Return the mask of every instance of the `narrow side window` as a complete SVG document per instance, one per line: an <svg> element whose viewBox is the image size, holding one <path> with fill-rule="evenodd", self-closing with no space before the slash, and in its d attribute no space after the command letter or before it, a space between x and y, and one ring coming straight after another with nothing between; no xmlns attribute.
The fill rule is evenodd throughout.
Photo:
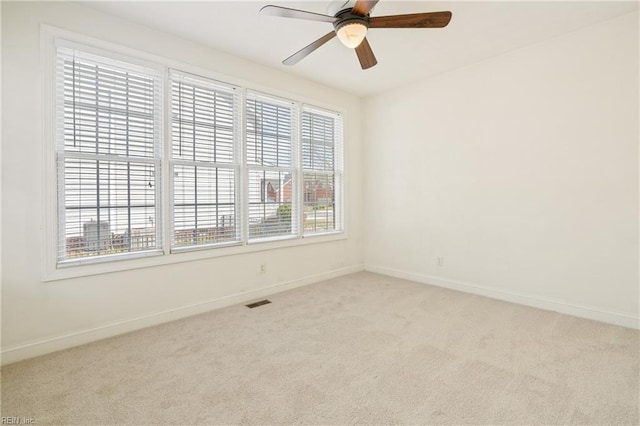
<svg viewBox="0 0 640 426"><path fill-rule="evenodd" d="M340 114L304 107L302 114L302 133L303 207L303 234L307 235L324 233L342 230L342 132L342 118Z"/></svg>

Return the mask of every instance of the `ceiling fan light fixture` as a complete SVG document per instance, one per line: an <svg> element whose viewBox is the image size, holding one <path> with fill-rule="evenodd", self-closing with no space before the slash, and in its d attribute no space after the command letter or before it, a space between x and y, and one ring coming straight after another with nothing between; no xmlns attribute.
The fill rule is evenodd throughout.
<svg viewBox="0 0 640 426"><path fill-rule="evenodd" d="M354 50L363 70L369 69L378 63L366 37L369 28L442 28L447 26L452 16L451 11L417 13L400 15L380 16L371 17L370 13L380 0L333 0L326 15L308 11L273 5L268 5L260 9L260 14L325 22L333 24L333 30L306 46L283 61L283 65L294 65L337 36L345 46Z"/></svg>
<svg viewBox="0 0 640 426"><path fill-rule="evenodd" d="M336 31L337 35L339 39L346 47L351 48L356 48L363 41L366 36L368 28L364 23L360 22L347 22L340 26Z"/></svg>

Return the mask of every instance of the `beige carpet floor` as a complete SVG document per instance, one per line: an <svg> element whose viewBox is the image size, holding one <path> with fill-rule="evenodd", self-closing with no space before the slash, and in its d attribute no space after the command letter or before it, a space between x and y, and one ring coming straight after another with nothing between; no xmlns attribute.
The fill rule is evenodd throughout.
<svg viewBox="0 0 640 426"><path fill-rule="evenodd" d="M3 367L2 371L2 415L34 418L38 424L356 424L639 424L639 335L637 331L402 280L363 272L270 296L273 303L252 309L239 305Z"/></svg>

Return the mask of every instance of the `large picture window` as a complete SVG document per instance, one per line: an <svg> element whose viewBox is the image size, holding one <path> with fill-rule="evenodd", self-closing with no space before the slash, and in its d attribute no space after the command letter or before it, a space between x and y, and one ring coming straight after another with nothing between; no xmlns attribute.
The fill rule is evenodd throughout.
<svg viewBox="0 0 640 426"><path fill-rule="evenodd" d="M55 194L47 204L47 223L54 224L47 233L47 251L56 251L47 260L48 271L79 264L102 263L95 271L119 270L104 261L154 256L177 260L184 252L233 246L227 253L238 253L255 250L248 244L272 242L274 247L287 243L275 241L298 239L303 244L302 238L342 232L343 125L340 113L259 92L167 66L162 59L145 59L84 46L65 40L56 40L48 58L54 71L50 94L53 106L46 119L54 142L47 149L51 194ZM153 258L125 264L151 264ZM92 270L88 267L65 270Z"/></svg>
<svg viewBox="0 0 640 426"><path fill-rule="evenodd" d="M162 239L158 199L160 192L160 76L157 71L64 48L57 48L57 92L58 128L57 139L59 228L58 233L58 262L68 262L90 257L112 256L127 253L157 251L161 249Z"/></svg>
<svg viewBox="0 0 640 426"><path fill-rule="evenodd" d="M239 143L238 108L237 96L234 89L203 79L172 71L170 75L171 89L171 163L173 190L173 231L172 248L179 248L235 242L241 239L237 191L239 168L237 147Z"/></svg>

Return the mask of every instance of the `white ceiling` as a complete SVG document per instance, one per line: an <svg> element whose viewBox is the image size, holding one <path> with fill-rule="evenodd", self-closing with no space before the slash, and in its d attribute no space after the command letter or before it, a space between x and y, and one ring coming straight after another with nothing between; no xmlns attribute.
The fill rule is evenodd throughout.
<svg viewBox="0 0 640 426"><path fill-rule="evenodd" d="M261 1L157 2L86 2L85 5L138 23L186 38L241 57L359 95L369 95L491 57L636 10L639 6L637 1L615 2L608 1L596 2L554 2L416 1L381 0L370 15L374 16L448 10L452 11L453 17L448 27L441 29L372 29L367 36L378 60L378 65L366 71L361 70L354 52L343 46L336 37L293 67L283 66L280 61L333 29L331 24L319 22L258 15L259 8L267 4L275 4L324 14L330 2L266 0Z"/></svg>

